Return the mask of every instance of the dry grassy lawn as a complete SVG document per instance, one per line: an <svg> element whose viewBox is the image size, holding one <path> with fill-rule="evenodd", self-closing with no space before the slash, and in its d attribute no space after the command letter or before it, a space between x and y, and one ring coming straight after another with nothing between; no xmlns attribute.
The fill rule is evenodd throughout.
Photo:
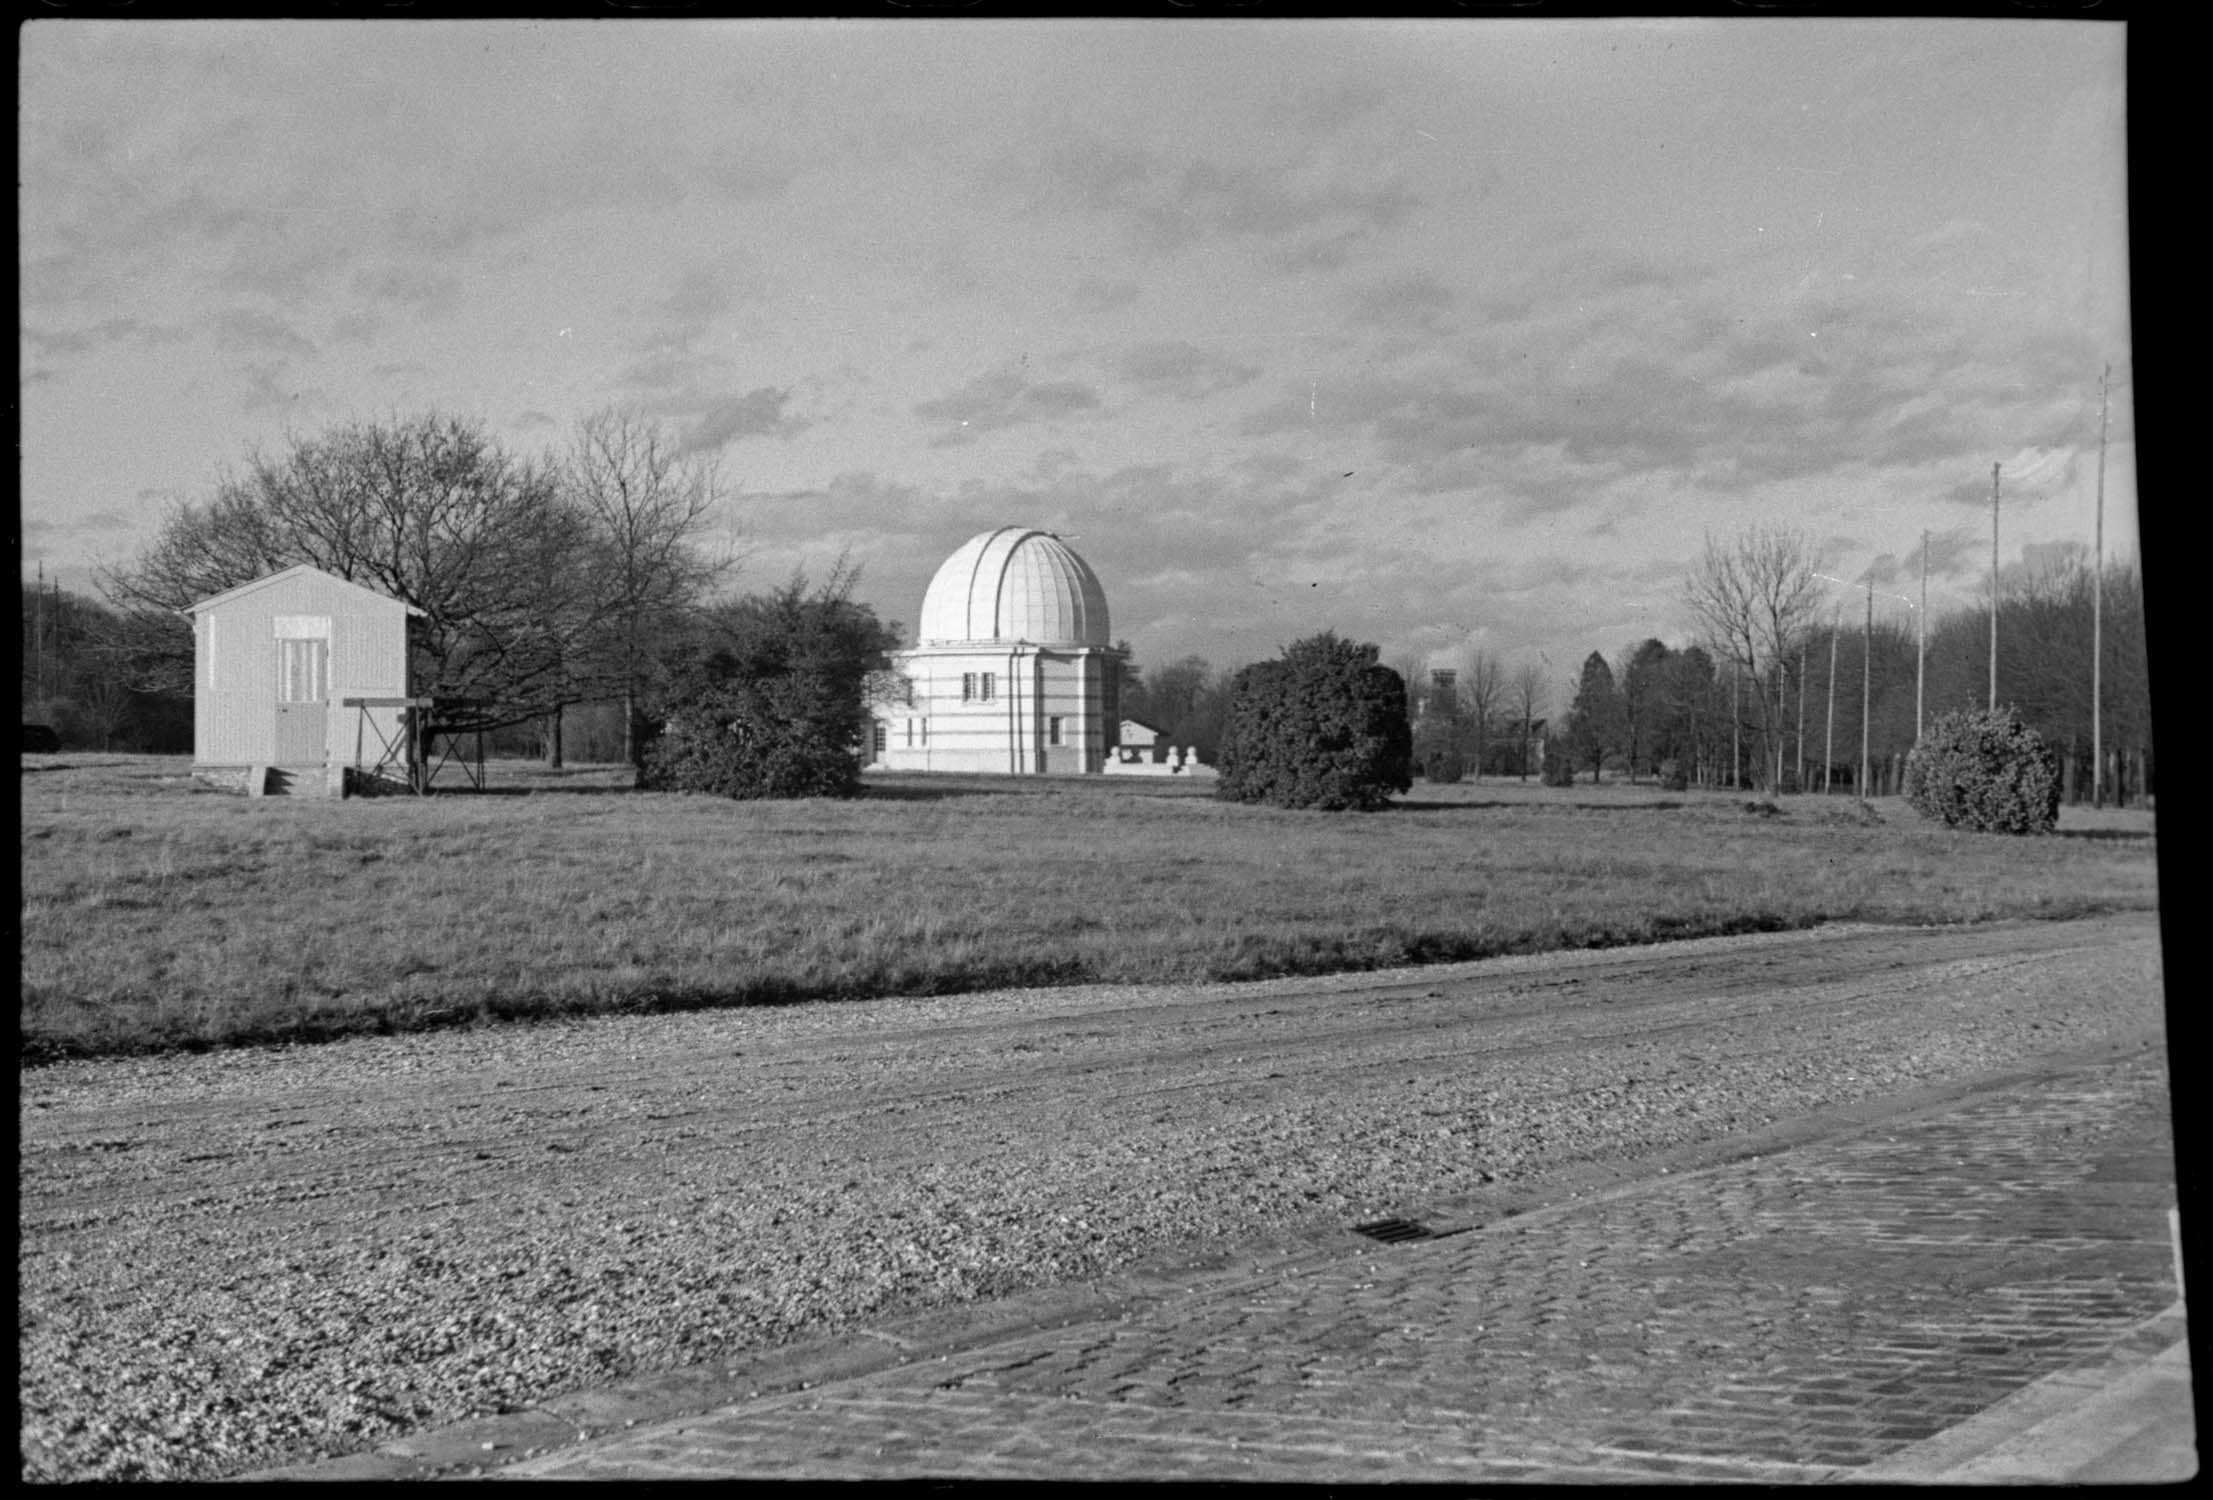
<svg viewBox="0 0 2213 1500"><path fill-rule="evenodd" d="M1207 783L1128 778L1051 781L882 776L863 800L748 804L629 791L619 768L493 764L488 794L337 801L245 798L197 787L183 758L67 755L23 758L21 1041L26 1058L261 1041L579 1011L645 1010L1073 982L1259 977L1848 920L1950 922L2157 908L2152 815L2068 808L2057 837L2016 840L1926 826L1900 803L1802 796L1762 805L1734 795L1492 781L1416 789L1391 810L1369 816L1292 813L1215 803Z"/></svg>

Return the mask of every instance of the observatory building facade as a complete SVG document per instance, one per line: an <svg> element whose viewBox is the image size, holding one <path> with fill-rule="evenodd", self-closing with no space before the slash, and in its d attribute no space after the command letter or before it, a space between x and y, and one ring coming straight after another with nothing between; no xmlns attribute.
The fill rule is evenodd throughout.
<svg viewBox="0 0 2213 1500"><path fill-rule="evenodd" d="M913 648L894 654L895 687L872 704L872 765L883 769L1009 774L1094 774L1103 770L1118 737L1120 655L1112 646L1105 593L1090 566L1057 536L1035 529L1004 527L971 538L940 566L925 594Z"/></svg>

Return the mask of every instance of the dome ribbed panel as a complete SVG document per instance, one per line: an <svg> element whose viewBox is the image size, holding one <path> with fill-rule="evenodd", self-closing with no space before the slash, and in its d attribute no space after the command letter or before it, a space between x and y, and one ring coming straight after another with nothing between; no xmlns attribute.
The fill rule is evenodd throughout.
<svg viewBox="0 0 2213 1500"><path fill-rule="evenodd" d="M919 640L966 640L990 637L990 596L987 592L982 636L972 629L970 602L974 594L986 547L1005 533L988 532L971 539L951 555L934 576L926 592L918 627ZM995 579L997 568L990 570Z"/></svg>
<svg viewBox="0 0 2213 1500"><path fill-rule="evenodd" d="M1041 645L1105 647L1111 640L1104 590L1088 565L1062 541L1044 532L1011 527L981 534L960 547L939 569L925 595L918 634L925 641L1027 641Z"/></svg>

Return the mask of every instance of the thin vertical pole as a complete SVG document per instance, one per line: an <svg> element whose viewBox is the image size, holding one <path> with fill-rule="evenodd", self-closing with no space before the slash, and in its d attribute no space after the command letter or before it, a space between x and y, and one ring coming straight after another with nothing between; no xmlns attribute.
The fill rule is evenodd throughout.
<svg viewBox="0 0 2213 1500"><path fill-rule="evenodd" d="M44 619L45 613L45 584L42 559L38 564L34 598L33 643L34 692L42 711L46 696L45 685Z"/></svg>
<svg viewBox="0 0 2213 1500"><path fill-rule="evenodd" d="M1923 533L1921 554L1921 599L1918 619L1917 644L1916 724L1916 746L1920 743L1924 733L1924 704L1927 604L1928 533L1926 527Z"/></svg>
<svg viewBox="0 0 2213 1500"><path fill-rule="evenodd" d="M1834 756L1833 751L1834 707L1837 648L1840 621L1840 617L1833 619L1830 632L1831 646L1827 690L1827 725L1825 743L1824 782L1824 795L1830 791L1833 777Z"/></svg>
<svg viewBox="0 0 2213 1500"><path fill-rule="evenodd" d="M1859 794L1863 802L1867 797L1867 782L1870 760L1872 585L1872 572L1870 572L1867 588L1866 627L1863 637L1863 689L1862 744L1859 779Z"/></svg>
<svg viewBox="0 0 2213 1500"><path fill-rule="evenodd" d="M1733 658L1732 663L1732 750L1731 787L1741 785L1741 752L1739 746L1739 735L1741 691L1740 663Z"/></svg>
<svg viewBox="0 0 2213 1500"><path fill-rule="evenodd" d="M1990 606L1988 709L1994 712L1996 705L1997 639L1998 621L1999 557L1999 486L2000 464L1993 463L1992 522L1993 539Z"/></svg>
<svg viewBox="0 0 2213 1500"><path fill-rule="evenodd" d="M1787 716L1787 660L1778 643L1778 649L1774 663L1777 679L1777 709L1774 719L1773 741L1774 747L1774 774L1770 789L1771 793L1780 789L1783 778Z"/></svg>
<svg viewBox="0 0 2213 1500"><path fill-rule="evenodd" d="M1806 691L1807 660L1810 643L1808 639L1802 639L1796 738L1796 786L1801 793L1807 789L1804 765L1805 690Z"/></svg>
<svg viewBox="0 0 2213 1500"><path fill-rule="evenodd" d="M2102 809L2102 538L2107 436L2109 363L2101 377L2101 439L2099 453L2094 553L2092 713L2093 721L2093 805Z"/></svg>

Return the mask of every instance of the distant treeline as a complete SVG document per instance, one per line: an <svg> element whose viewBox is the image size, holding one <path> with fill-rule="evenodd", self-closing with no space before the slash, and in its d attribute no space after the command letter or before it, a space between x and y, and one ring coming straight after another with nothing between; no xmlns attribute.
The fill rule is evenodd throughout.
<svg viewBox="0 0 2213 1500"><path fill-rule="evenodd" d="M1508 664L1479 650L1446 680L1404 661L1417 764L1428 773L1536 777L1545 753L1566 753L1580 770L1711 787L1851 789L1860 787L1864 681L1869 792L1892 793L1916 735L1917 640L1893 612L1871 628L1831 619L1805 628L1760 685L1708 645L1673 648L1654 638L1627 647L1610 663L1594 652L1575 682L1553 686L1533 663ZM23 583L22 719L54 728L66 748L188 754L192 747L192 702L159 658L175 647L128 613L49 584ZM2093 574L2086 561L2067 560L2012 584L2000 600L1996 696L2014 707L2059 753L2069 801L2091 797ZM2133 562L2106 567L2102 603L2102 738L2106 797L2134 803L2153 790L2152 716L2141 572ZM1219 743L1231 674L1194 655L1149 669L1123 644L1122 712L1212 763ZM491 753L621 762L632 720L620 699L581 700L490 734ZM1921 692L1921 721L1988 702L1990 621L1987 609L1967 608L1931 620ZM1561 688L1570 706L1553 722L1546 719ZM640 656L659 656L658 640L637 640Z"/></svg>
<svg viewBox="0 0 2213 1500"><path fill-rule="evenodd" d="M1990 614L1972 606L1931 620L1923 660L1913 627L1890 618L1818 621L1800 630L1773 670L1734 671L1724 651L1705 644L1673 649L1655 638L1626 647L1611 663L1594 652L1567 690L1570 705L1550 742L1582 772L1774 791L1865 788L1870 794L1893 794L1917 735L1917 696L1921 725L1953 710L1984 708L1990 697ZM2092 570L2085 560L2068 559L2013 582L2001 596L1997 625L1997 702L2015 707L2060 757L2066 799L2079 802L2092 797L2092 665L2094 633L2102 638L2099 740L2105 757L2104 797L2133 804L2153 791L2152 713L2141 572L2133 562L2107 565L2101 602ZM1470 774L1536 772L1518 763L1524 712L1500 690L1507 675L1480 654L1445 684L1433 672L1410 684L1418 763L1433 767L1452 748Z"/></svg>
<svg viewBox="0 0 2213 1500"><path fill-rule="evenodd" d="M23 642L21 673L22 721L52 727L65 748L153 753L189 753L193 747L193 706L189 694L144 690L131 685L146 680L144 664L135 659L131 633L121 612L48 583L27 581L22 584Z"/></svg>

